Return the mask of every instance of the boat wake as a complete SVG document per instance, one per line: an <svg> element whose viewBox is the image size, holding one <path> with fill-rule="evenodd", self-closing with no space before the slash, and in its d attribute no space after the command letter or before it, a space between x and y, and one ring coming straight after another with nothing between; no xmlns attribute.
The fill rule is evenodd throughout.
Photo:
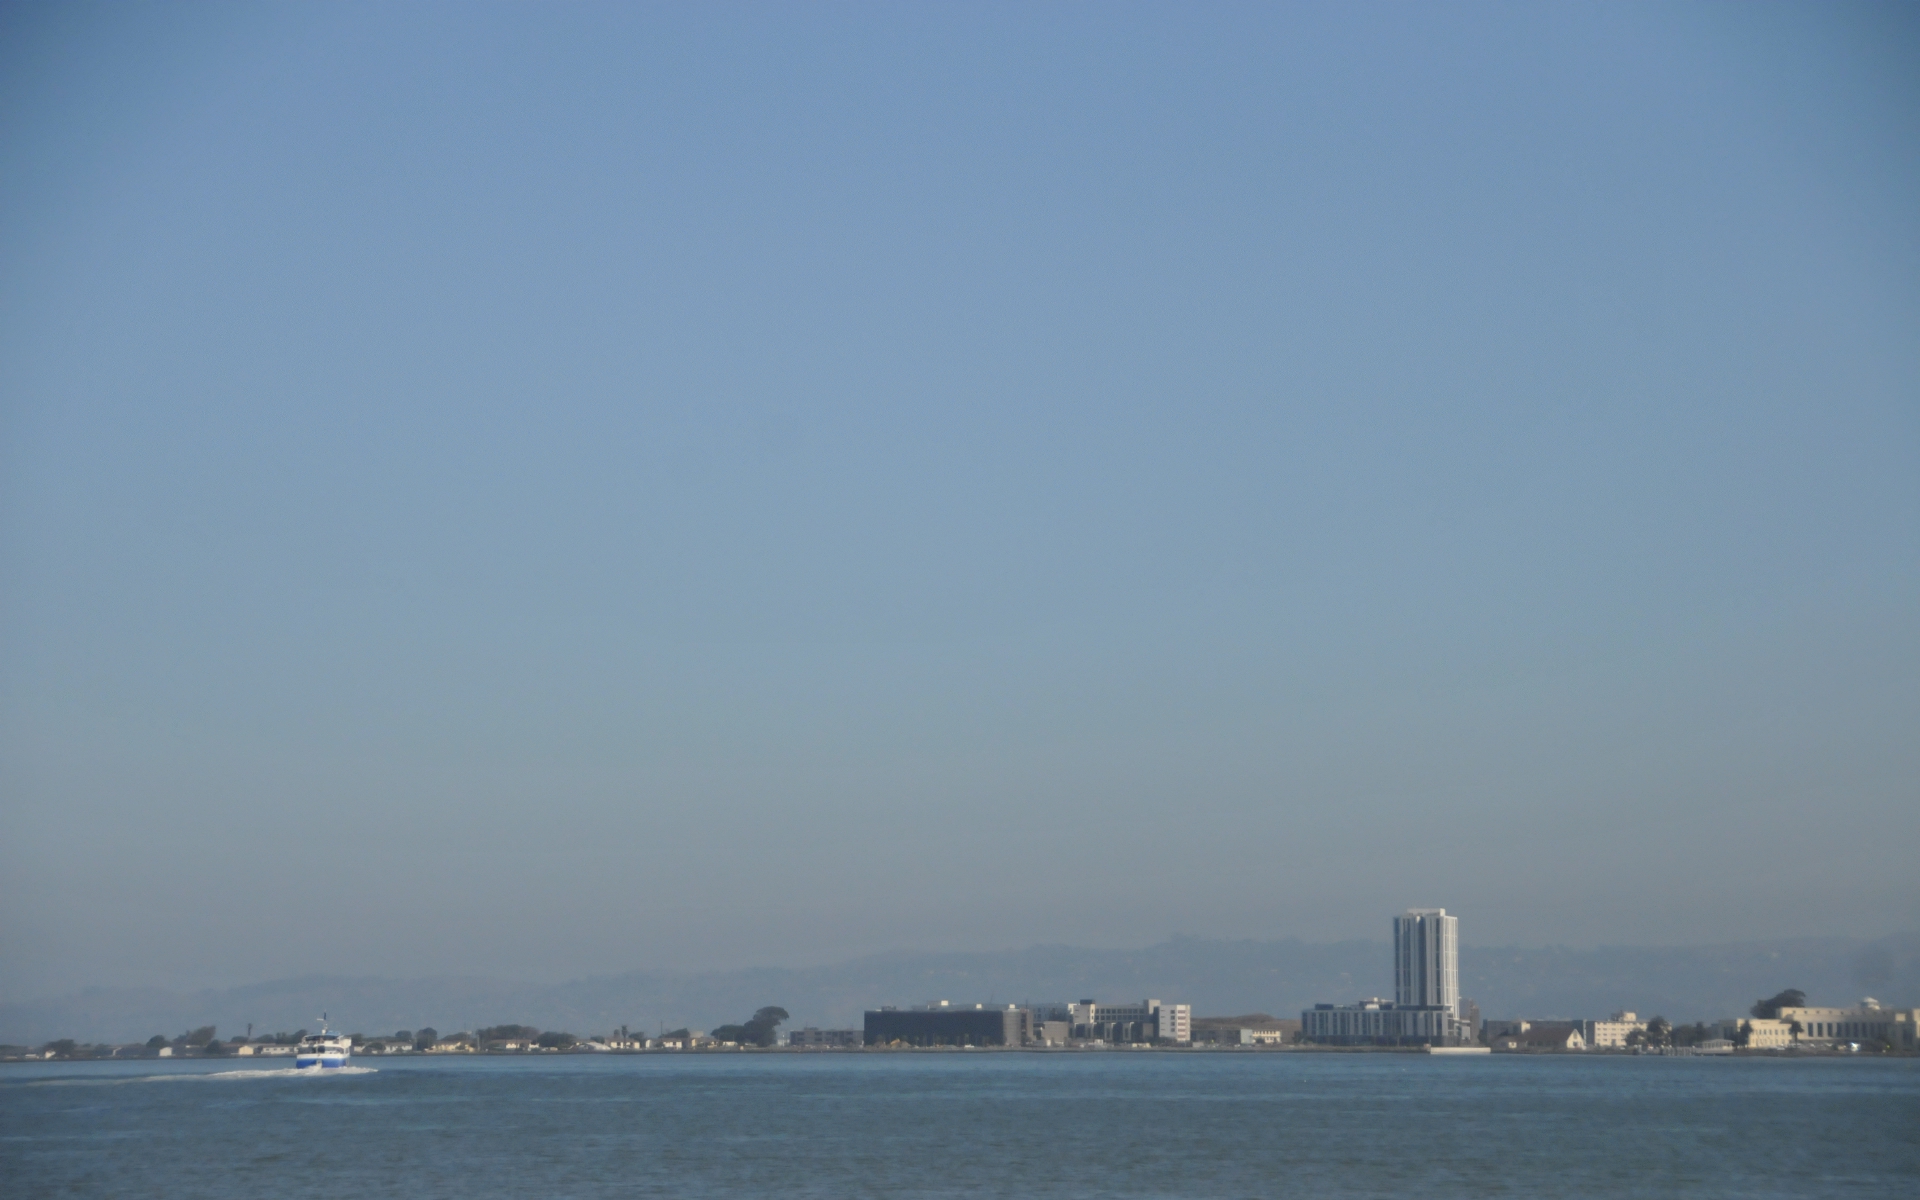
<svg viewBox="0 0 1920 1200"><path fill-rule="evenodd" d="M229 1081L310 1078L341 1076L360 1076L378 1073L377 1068L350 1066L320 1069L270 1068L243 1069L211 1072L187 1072L113 1078L71 1078L28 1081L24 1086L35 1087L68 1086L119 1086L131 1084L155 1082Z"/></svg>
<svg viewBox="0 0 1920 1200"><path fill-rule="evenodd" d="M289 1068L244 1069L191 1075L165 1076L155 1076L150 1078L184 1079L189 1078L210 1079L241 1079L326 1077L368 1075L378 1073L376 1068L349 1065L340 1067L295 1069Z"/></svg>

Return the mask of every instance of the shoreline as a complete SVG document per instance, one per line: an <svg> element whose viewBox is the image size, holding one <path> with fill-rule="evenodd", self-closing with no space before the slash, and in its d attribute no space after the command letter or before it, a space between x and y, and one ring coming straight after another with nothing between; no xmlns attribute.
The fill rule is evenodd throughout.
<svg viewBox="0 0 1920 1200"><path fill-rule="evenodd" d="M995 1054L1081 1055L1173 1054L1210 1056L1339 1055L1403 1055L1456 1058L1454 1054L1433 1054L1427 1046L1303 1046L1269 1047L1157 1046L1095 1047L995 1046L955 1047L747 1047L627 1050L481 1051L354 1055L355 1065L394 1060L498 1058L517 1059L637 1057L808 1056ZM1868 1060L1920 1058L1920 1051L1853 1052L1838 1050L1737 1050L1730 1053L1644 1052L1551 1050L1495 1051L1483 1047L1461 1058L1550 1058L1600 1060L1655 1059L1764 1060ZM157 1056L40 1057L0 1057L0 1066L108 1063L213 1063L264 1067L285 1055Z"/></svg>

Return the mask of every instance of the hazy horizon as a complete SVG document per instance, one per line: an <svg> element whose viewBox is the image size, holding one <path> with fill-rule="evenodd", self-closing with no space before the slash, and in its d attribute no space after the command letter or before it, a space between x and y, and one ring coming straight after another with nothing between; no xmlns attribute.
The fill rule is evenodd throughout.
<svg viewBox="0 0 1920 1200"><path fill-rule="evenodd" d="M574 980L602 961L655 970L817 965L888 949L1149 945L1169 936L1376 939L1405 907L1447 907L1472 946L1685 945L1920 929L1911 832L1920 794L1920 218L1920 9L1891 5L1059 6L73 5L0 10L0 988L17 998L96 984L193 990L324 971Z"/></svg>
<svg viewBox="0 0 1920 1200"><path fill-rule="evenodd" d="M1053 945L967 953L887 952L821 966L698 972L625 971L547 983L469 975L415 979L321 973L192 992L96 988L26 1003L0 998L0 1043L35 1045L60 1037L109 1042L145 1041L155 1033L214 1025L227 1034L246 1026L269 1030L296 1029L326 1011L348 1031L370 1033L430 1026L442 1032L511 1023L583 1033L614 1028L711 1028L773 1003L790 1011L790 1026L858 1027L863 1012L883 1005L914 1006L941 998L957 1004L1158 997L1191 1004L1196 1017L1251 1013L1289 1016L1320 1002L1348 1003L1392 992L1391 943L1370 938L1322 943L1184 938L1116 951ZM1895 1009L1920 1004L1920 931L1878 939L1812 938L1670 948L1460 947L1461 992L1489 1017L1540 1019L1595 1017L1624 1008L1683 1022L1738 1017L1756 1000L1792 985L1816 1004L1850 1003L1867 994Z"/></svg>

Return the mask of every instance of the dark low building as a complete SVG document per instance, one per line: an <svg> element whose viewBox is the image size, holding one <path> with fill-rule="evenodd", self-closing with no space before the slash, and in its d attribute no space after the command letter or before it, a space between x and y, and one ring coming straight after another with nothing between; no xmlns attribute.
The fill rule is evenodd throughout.
<svg viewBox="0 0 1920 1200"><path fill-rule="evenodd" d="M998 1007L952 1005L943 1002L923 1008L867 1010L864 1015L864 1042L868 1046L900 1044L917 1047L958 1046L1021 1046L1031 1039L1031 1011L1016 1006Z"/></svg>
<svg viewBox="0 0 1920 1200"><path fill-rule="evenodd" d="M820 1029L811 1027L790 1031L788 1042L789 1047L806 1048L855 1048L864 1044L862 1030L844 1029Z"/></svg>

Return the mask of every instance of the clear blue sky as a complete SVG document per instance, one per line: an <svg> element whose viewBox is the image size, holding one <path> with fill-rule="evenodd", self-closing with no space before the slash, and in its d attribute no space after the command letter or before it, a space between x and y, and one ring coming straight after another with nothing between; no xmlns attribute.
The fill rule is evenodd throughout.
<svg viewBox="0 0 1920 1200"><path fill-rule="evenodd" d="M563 977L644 967L816 962L878 949L1146 943L1168 934L1381 938L1400 907L1446 905L1475 944L1664 942L1887 931L1920 925L1920 72L1914 5L10 5L0 12L0 991L19 996L91 982L190 986L322 971Z"/></svg>

